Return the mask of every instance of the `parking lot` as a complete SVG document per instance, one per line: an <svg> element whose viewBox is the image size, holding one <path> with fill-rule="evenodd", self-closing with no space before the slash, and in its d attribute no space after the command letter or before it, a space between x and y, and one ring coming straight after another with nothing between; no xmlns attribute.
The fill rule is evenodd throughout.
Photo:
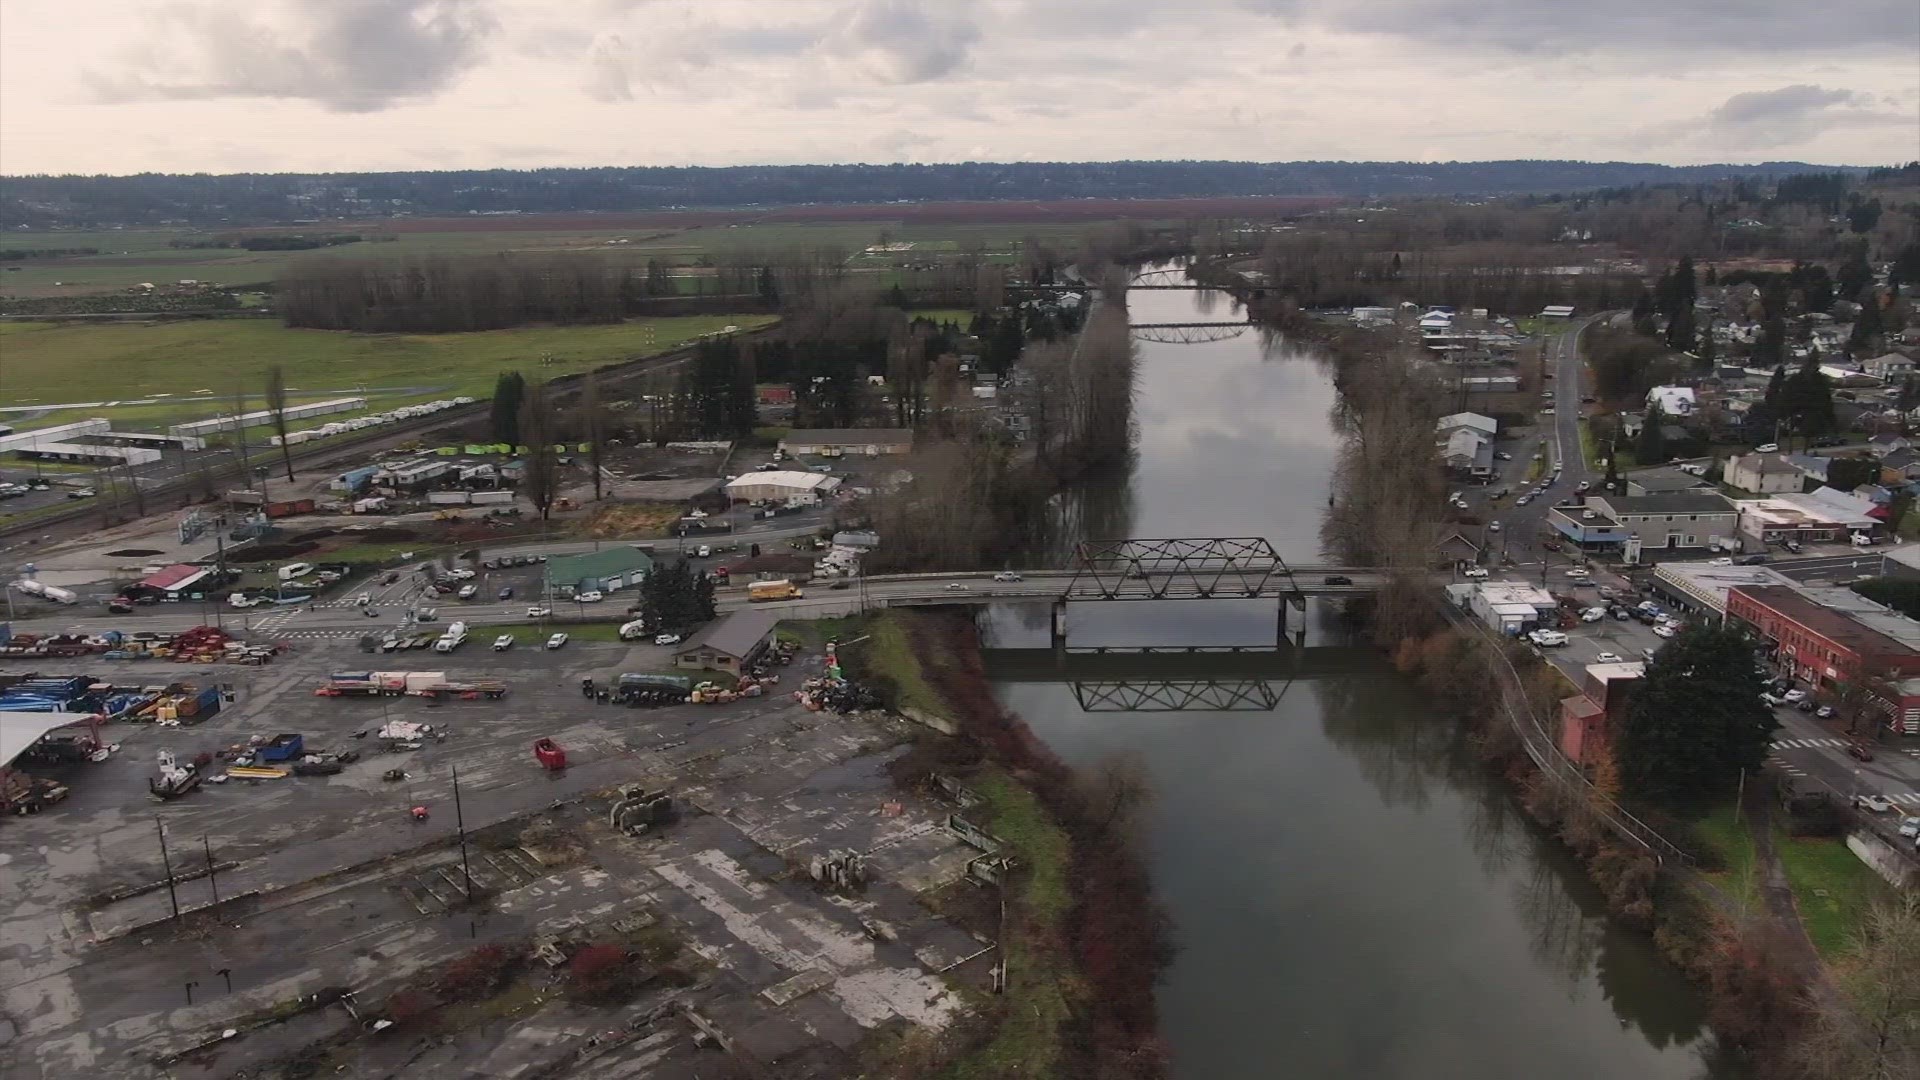
<svg viewBox="0 0 1920 1080"><path fill-rule="evenodd" d="M451 655L409 652L401 664L343 643L315 643L262 668L113 667L98 676L232 682L237 701L200 727L110 726L117 752L68 776L71 797L37 816L0 821L0 852L12 901L0 915L0 1013L13 1025L8 1077L150 1076L149 1059L185 1050L231 1026L246 1033L191 1058L194 1075L232 1076L354 1027L344 1008L299 1012L287 1003L330 986L356 990L360 1010L376 1009L398 981L487 941L522 942L542 933L597 939L613 924L656 923L686 945L697 981L647 992L683 998L660 1029L609 1056L629 1075L690 1076L716 1059L694 1045L679 1010L691 1006L781 1075L842 1075L862 1038L886 1022L941 1025L958 1005L944 978L983 979L991 955L978 930L934 917L917 898L931 890L978 891L958 880L974 854L941 826L948 808L896 791L883 767L907 732L903 721L806 711L784 693L727 704L631 710L582 698L579 680L662 668L669 649L596 643L495 653L476 642ZM352 1043L339 1065L437 1076L543 1068L629 1014L603 1018L558 1001L452 1040L409 1066L412 1041ZM339 774L210 783L174 802L151 801L145 783L162 748L184 759L286 732L302 733L308 752L360 751ZM444 669L452 679L503 679L511 690L505 701L314 697L327 672L372 668ZM630 839L606 827L610 791L626 783L671 793L681 816L659 834ZM793 869L838 848L865 853L871 883L854 897L824 895ZM381 753L372 734L390 719L432 724L418 750ZM570 759L564 772L543 771L530 748L539 737L556 739ZM160 826L177 875L219 869L165 889ZM457 883L473 872L489 898L468 906ZM531 829L567 839L558 857L527 838ZM474 839L467 871L454 844L459 819ZM785 672L791 684L820 662L806 654ZM191 916L219 893L217 922ZM277 1011L286 1017L257 1027L245 1019ZM190 914L184 925L168 922L175 902Z"/></svg>

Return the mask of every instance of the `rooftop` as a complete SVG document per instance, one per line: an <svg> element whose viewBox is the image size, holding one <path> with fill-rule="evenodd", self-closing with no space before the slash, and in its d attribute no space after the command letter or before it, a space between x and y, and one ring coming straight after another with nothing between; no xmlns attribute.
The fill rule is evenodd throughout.
<svg viewBox="0 0 1920 1080"><path fill-rule="evenodd" d="M1797 474L1803 471L1780 455L1750 455L1736 455L1734 459L1740 463L1738 467L1755 471L1761 474Z"/></svg>
<svg viewBox="0 0 1920 1080"><path fill-rule="evenodd" d="M1526 582L1518 581L1488 581L1480 583L1479 588L1486 602L1494 606L1513 604L1532 606L1556 606L1557 604L1551 593Z"/></svg>
<svg viewBox="0 0 1920 1080"><path fill-rule="evenodd" d="M630 546L619 545L596 552L589 552L568 556L553 556L546 565L548 579L565 582L572 582L589 577L600 577L638 569L650 571L653 564L652 557Z"/></svg>
<svg viewBox="0 0 1920 1080"><path fill-rule="evenodd" d="M1587 665L1585 670L1588 677L1603 683L1618 679L1638 679L1644 677L1646 665L1642 662L1621 662L1619 663L1599 663Z"/></svg>
<svg viewBox="0 0 1920 1080"><path fill-rule="evenodd" d="M1663 466L1630 473L1626 478L1628 483L1656 493L1671 491L1682 491L1706 486L1703 479L1672 466Z"/></svg>
<svg viewBox="0 0 1920 1080"><path fill-rule="evenodd" d="M1914 624L1913 641L1899 640L1815 599L1823 590L1802 590L1783 585L1739 586L1736 594L1746 596L1812 632L1851 651L1862 654L1920 652L1920 624Z"/></svg>
<svg viewBox="0 0 1920 1080"><path fill-rule="evenodd" d="M728 490L741 489L770 484L785 487L813 490L824 488L830 490L841 482L836 478L820 473L791 470L770 470L745 473L726 485Z"/></svg>
<svg viewBox="0 0 1920 1080"><path fill-rule="evenodd" d="M1733 513L1733 503L1716 492L1702 490L1661 493L1638 496L1618 496L1606 495L1590 498L1590 502L1601 504L1609 516L1617 519L1623 515L1663 515Z"/></svg>
<svg viewBox="0 0 1920 1080"><path fill-rule="evenodd" d="M709 625L675 651L675 655L704 650L717 652L743 659L764 638L772 631L779 621L778 614L767 610L749 609L735 612Z"/></svg>

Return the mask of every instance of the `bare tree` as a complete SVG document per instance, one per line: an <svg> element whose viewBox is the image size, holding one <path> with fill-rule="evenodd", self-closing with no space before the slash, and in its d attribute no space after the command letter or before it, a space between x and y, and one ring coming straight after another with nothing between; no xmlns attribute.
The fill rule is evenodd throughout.
<svg viewBox="0 0 1920 1080"><path fill-rule="evenodd" d="M254 477L248 454L244 420L242 418L246 410L246 397L244 388L236 383L234 390L232 421L236 451L240 459L243 487L250 488L254 486ZM263 479L259 485L263 499L266 492L266 486Z"/></svg>
<svg viewBox="0 0 1920 1080"><path fill-rule="evenodd" d="M598 372L590 369L582 378L580 404L581 419L588 447L588 459L594 487L594 499L599 502L603 497L603 458L605 437L606 413L601 397Z"/></svg>
<svg viewBox="0 0 1920 1080"><path fill-rule="evenodd" d="M556 434L555 402L548 384L544 381L527 383L519 417L521 436L528 450L521 481L523 490L539 513L542 521L547 521L556 498L558 468L553 446Z"/></svg>
<svg viewBox="0 0 1920 1080"><path fill-rule="evenodd" d="M271 421L280 444L286 478L291 482L295 478L291 460L290 445L287 440L288 434L286 411L287 407L287 392L284 368L278 363L269 366L265 374L264 400L272 415Z"/></svg>
<svg viewBox="0 0 1920 1080"><path fill-rule="evenodd" d="M1908 892L1895 899L1874 904L1856 935L1854 959L1835 970L1840 1000L1818 1001L1813 1031L1802 1050L1807 1077L1847 1076L1868 1080L1901 1080L1920 1074L1920 893Z"/></svg>
<svg viewBox="0 0 1920 1080"><path fill-rule="evenodd" d="M1125 837L1136 829L1146 808L1151 805L1154 796L1150 769L1144 756L1136 752L1115 752L1104 757L1091 769L1075 774L1088 820L1101 834Z"/></svg>

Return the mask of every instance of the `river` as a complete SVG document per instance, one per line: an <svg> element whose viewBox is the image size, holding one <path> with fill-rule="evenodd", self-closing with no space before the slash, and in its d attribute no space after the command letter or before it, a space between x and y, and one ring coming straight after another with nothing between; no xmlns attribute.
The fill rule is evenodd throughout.
<svg viewBox="0 0 1920 1080"><path fill-rule="evenodd" d="M1085 764L1117 751L1145 757L1157 795L1146 824L1150 866L1181 948L1159 992L1163 1031L1181 1080L1278 1077L1431 1080L1438 1078L1689 1078L1735 1076L1714 1061L1701 998L1641 933L1611 925L1596 892L1565 851L1521 817L1506 786L1476 765L1457 725L1430 713L1410 685L1370 651L1343 646L1325 611L1314 611L1307 646L1340 657L1329 676L1270 684L1279 697L1270 709L1223 712L1087 712L1066 682L997 682L997 693L1070 763ZM1310 356L1253 332L1213 344L1140 344L1137 460L1130 472L1075 492L1068 502L1100 537L1266 536L1286 559L1319 560L1319 526L1339 445L1328 418L1335 401L1329 369ZM1075 604L1069 618L1069 645L1273 644L1275 606L1250 602ZM1225 297L1182 292L1133 292L1132 322L1195 322L1236 317ZM1047 645L1046 611L999 607L983 617L989 651ZM1144 661L1129 677L1180 671L1181 660Z"/></svg>

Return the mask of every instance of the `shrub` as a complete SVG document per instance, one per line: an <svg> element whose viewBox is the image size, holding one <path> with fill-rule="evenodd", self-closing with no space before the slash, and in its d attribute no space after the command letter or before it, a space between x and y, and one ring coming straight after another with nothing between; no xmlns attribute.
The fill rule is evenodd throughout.
<svg viewBox="0 0 1920 1080"><path fill-rule="evenodd" d="M489 944L476 947L447 965L433 983L435 990L450 999L458 1000L484 997L502 988L516 972L523 957L521 950L497 944Z"/></svg>

